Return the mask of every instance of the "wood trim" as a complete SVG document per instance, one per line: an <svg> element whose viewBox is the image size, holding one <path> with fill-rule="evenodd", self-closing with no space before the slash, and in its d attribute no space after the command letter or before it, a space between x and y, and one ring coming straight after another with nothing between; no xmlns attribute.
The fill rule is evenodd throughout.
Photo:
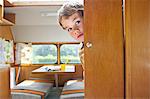
<svg viewBox="0 0 150 99"><path fill-rule="evenodd" d="M17 67L19 68L15 71L17 71L16 76L16 80L15 80L18 85L20 73L21 69L21 67Z"/></svg>
<svg viewBox="0 0 150 99"><path fill-rule="evenodd" d="M62 95L69 94L80 93L84 93L84 89L79 89L75 90L66 90L62 92Z"/></svg>
<svg viewBox="0 0 150 99"><path fill-rule="evenodd" d="M80 44L80 42L15 42L15 44L18 43L32 43L33 45L36 44L34 45L39 44L57 44L55 45L60 44Z"/></svg>
<svg viewBox="0 0 150 99"><path fill-rule="evenodd" d="M49 83L53 83L55 82L51 80L41 79L36 79L32 80L24 80L27 81L31 81L38 82Z"/></svg>
<svg viewBox="0 0 150 99"><path fill-rule="evenodd" d="M0 20L0 25L5 26L11 26L15 24L11 22L4 18L2 18L1 22Z"/></svg>
<svg viewBox="0 0 150 99"><path fill-rule="evenodd" d="M4 19L8 20L9 21L14 24L15 24L15 13L5 13L4 15Z"/></svg>
<svg viewBox="0 0 150 99"><path fill-rule="evenodd" d="M32 66L30 67L40 66L44 66L48 65L49 66L57 66L61 64L21 64L21 67L27 67ZM69 65L74 65L77 66L82 64L66 64ZM20 67L17 65L18 64L11 66L13 67Z"/></svg>
<svg viewBox="0 0 150 99"><path fill-rule="evenodd" d="M14 5L11 7L34 7L39 6L37 7L42 6L63 6L61 5ZM9 6L8 5L8 7L9 7Z"/></svg>
<svg viewBox="0 0 150 99"><path fill-rule="evenodd" d="M43 92L30 90L24 89L26 90L16 89L12 89L11 92L15 92L26 93L39 95L43 98L41 99L44 99L45 93Z"/></svg>
<svg viewBox="0 0 150 99"><path fill-rule="evenodd" d="M56 64L60 64L60 44L55 45L57 46L57 61L58 63Z"/></svg>
<svg viewBox="0 0 150 99"><path fill-rule="evenodd" d="M4 0L4 7L13 7L13 3L12 5L8 0Z"/></svg>
<svg viewBox="0 0 150 99"><path fill-rule="evenodd" d="M69 74L73 74L77 71L73 72L67 72L63 71L65 72L61 71L53 71L51 72L32 72L32 74L67 74L65 73Z"/></svg>

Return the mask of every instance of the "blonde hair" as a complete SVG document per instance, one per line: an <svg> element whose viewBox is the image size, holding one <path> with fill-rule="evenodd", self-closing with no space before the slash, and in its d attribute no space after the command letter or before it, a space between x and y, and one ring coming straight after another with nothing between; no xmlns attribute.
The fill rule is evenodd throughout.
<svg viewBox="0 0 150 99"><path fill-rule="evenodd" d="M83 17L84 12L83 14L84 9L83 5L77 2L70 2L63 4L63 5L58 11L58 21L61 27L63 28L61 21L62 21L62 17L66 18L66 19L70 16L77 12L77 14L78 12L80 16Z"/></svg>

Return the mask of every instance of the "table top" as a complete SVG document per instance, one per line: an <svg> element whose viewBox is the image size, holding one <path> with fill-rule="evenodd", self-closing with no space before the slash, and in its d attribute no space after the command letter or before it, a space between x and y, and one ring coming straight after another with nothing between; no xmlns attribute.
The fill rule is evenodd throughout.
<svg viewBox="0 0 150 99"><path fill-rule="evenodd" d="M65 66L65 70L61 70L61 66L59 64L58 66L46 65L47 66L43 66L39 68L32 71L32 73L35 73L33 74L38 73L74 73L75 71L75 66L73 65L67 65Z"/></svg>

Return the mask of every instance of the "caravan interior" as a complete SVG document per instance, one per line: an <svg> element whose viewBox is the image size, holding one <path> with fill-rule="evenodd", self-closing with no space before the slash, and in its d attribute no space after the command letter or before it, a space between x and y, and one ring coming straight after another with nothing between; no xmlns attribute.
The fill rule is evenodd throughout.
<svg viewBox="0 0 150 99"><path fill-rule="evenodd" d="M63 3L70 1L68 0L1 0L0 5L0 49L0 54L1 52L0 59L0 99L61 99L59 98L65 99L73 97L79 98L83 99L84 95L84 84L82 80L83 79L82 72L83 71L78 53L80 47L80 43L74 39L65 31L60 27L57 21L57 10L61 7Z"/></svg>
<svg viewBox="0 0 150 99"><path fill-rule="evenodd" d="M150 0L84 0L84 48L85 78L83 83L83 70L78 53L78 49L81 48L81 43L72 38L71 36L58 25L57 18L57 10L66 2L75 0L0 0L0 99L73 99L145 99L149 99L150 95L150 70L149 72L150 63ZM82 3L83 1L77 0Z"/></svg>

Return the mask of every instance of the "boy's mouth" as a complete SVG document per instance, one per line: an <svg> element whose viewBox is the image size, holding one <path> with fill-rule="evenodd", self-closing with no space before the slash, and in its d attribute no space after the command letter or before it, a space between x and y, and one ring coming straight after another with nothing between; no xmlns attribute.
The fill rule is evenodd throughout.
<svg viewBox="0 0 150 99"><path fill-rule="evenodd" d="M83 34L82 32L81 34L77 36L77 38L81 37Z"/></svg>

